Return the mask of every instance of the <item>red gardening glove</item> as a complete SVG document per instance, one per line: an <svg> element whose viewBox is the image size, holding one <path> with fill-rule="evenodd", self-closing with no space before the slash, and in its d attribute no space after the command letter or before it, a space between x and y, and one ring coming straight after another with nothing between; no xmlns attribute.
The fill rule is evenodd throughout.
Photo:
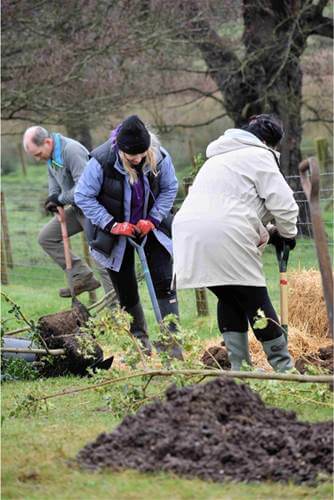
<svg viewBox="0 0 334 500"><path fill-rule="evenodd" d="M122 223L115 223L111 230L111 233L117 235L130 236L134 236L136 232L136 227L135 225L128 222L124 222Z"/></svg>
<svg viewBox="0 0 334 500"><path fill-rule="evenodd" d="M142 219L138 221L136 225L137 232L140 233L141 236L145 236L146 235L152 230L156 227L155 226L150 220L146 220Z"/></svg>

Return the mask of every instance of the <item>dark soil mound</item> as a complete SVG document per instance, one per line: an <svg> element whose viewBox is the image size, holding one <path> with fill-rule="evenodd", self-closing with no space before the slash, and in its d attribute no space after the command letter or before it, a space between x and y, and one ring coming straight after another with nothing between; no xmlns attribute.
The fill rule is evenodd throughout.
<svg viewBox="0 0 334 500"><path fill-rule="evenodd" d="M245 385L220 377L208 383L176 390L174 385L166 391L167 401L159 401L141 408L136 415L125 417L122 423L110 434L104 433L99 435L95 442L87 444L79 453L77 458L79 465L93 470L105 468L116 470L133 468L143 472L168 471L188 477L198 477L206 480L221 481L228 479L242 481L256 481L260 480L306 482L313 482L319 472L332 473L333 446L332 424L328 422L314 424L298 422L294 413L274 408L266 407L258 395Z"/></svg>
<svg viewBox="0 0 334 500"><path fill-rule="evenodd" d="M109 369L113 360L113 356L103 361L103 351L96 341L93 335L80 331L80 327L84 326L87 322L90 316L88 311L83 304L76 300L71 310L56 313L44 316L39 319L38 326L41 335L49 349L65 349L65 355L52 358L48 357L43 357L39 364L39 371L41 375L48 377L70 374L79 375L83 376L87 374L87 368Z"/></svg>
<svg viewBox="0 0 334 500"><path fill-rule="evenodd" d="M46 340L50 337L57 337L72 334L77 328L86 324L90 316L88 311L83 304L76 302L72 309L51 314L40 317L38 323L38 327L44 339Z"/></svg>
<svg viewBox="0 0 334 500"><path fill-rule="evenodd" d="M202 356L201 360L204 365L208 367L217 368L217 363L223 369L231 369L231 364L228 359L227 351L225 347L214 346L206 350Z"/></svg>
<svg viewBox="0 0 334 500"><path fill-rule="evenodd" d="M305 356L297 359L295 365L300 373L305 373L307 369L307 365L315 366L326 370L330 373L333 373L334 364L333 359L333 345L321 348L320 348L318 352L312 355Z"/></svg>

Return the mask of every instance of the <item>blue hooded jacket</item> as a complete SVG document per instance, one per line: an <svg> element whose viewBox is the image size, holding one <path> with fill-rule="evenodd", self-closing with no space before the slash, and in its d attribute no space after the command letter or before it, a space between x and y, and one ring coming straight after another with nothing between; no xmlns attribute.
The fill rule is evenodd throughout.
<svg viewBox="0 0 334 500"><path fill-rule="evenodd" d="M98 202L97 198L101 190L103 182L103 171L101 165L94 157L87 164L76 186L74 196L76 205L81 209L86 217L92 221L92 223L104 229L113 219L113 215L109 213L105 207ZM150 193L150 187L147 175L150 171L150 166L146 164L143 168L144 192L145 197L143 219L147 218L148 215L153 219L159 222L168 215L173 205L178 189L178 182L175 174L175 170L170 156L167 151L161 148L156 148L157 158L159 165L158 173L159 193L149 213L147 213L148 202ZM115 271L119 271L123 259L126 246L126 236L118 236L118 239L112 250L110 257L106 257L92 248L91 251L92 255L96 261L104 267ZM129 221L131 214L131 198L132 192L129 175L126 171L118 154L114 166L124 177L124 221ZM158 240L172 256L172 240L157 227L152 232ZM162 156L161 149L165 156Z"/></svg>

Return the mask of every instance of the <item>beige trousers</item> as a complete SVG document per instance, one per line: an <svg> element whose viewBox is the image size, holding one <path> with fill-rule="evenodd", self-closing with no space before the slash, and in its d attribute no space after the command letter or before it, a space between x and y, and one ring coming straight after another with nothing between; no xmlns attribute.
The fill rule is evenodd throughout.
<svg viewBox="0 0 334 500"><path fill-rule="evenodd" d="M60 224L55 216L52 220L43 227L38 237L38 242L46 253L65 271L66 267ZM70 237L83 231L84 223L84 217L81 211L76 207L71 206L65 209L66 223L69 238ZM73 275L73 280L74 284L78 281L85 280L91 277L93 273L89 266L82 261L82 259L71 252ZM95 261L94 262L100 276L101 282L105 292L114 291L114 287L106 270Z"/></svg>

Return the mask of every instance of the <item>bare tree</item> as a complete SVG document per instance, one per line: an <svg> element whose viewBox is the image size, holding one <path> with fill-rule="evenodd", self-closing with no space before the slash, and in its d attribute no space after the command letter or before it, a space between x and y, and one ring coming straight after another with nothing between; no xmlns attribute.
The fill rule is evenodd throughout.
<svg viewBox="0 0 334 500"><path fill-rule="evenodd" d="M137 98L140 93L136 84L134 61L144 52L143 36L139 37L137 32L128 21L133 15L133 6L126 0L109 1L81 0L68 0L65 4L61 2L18 0L4 0L2 4L2 38L3 42L2 63L2 119L7 120L20 120L65 126L70 134L80 140L89 148L91 147L90 129L100 124L105 117L120 110L126 103Z"/></svg>
<svg viewBox="0 0 334 500"><path fill-rule="evenodd" d="M160 9L164 27L174 26L174 46L178 43L182 48L183 40L188 40L197 51L193 54L198 66L198 53L206 65L206 73L214 83L216 88L207 94L218 102L237 127L242 126L250 116L265 112L276 113L283 119L286 131L285 138L281 146L281 166L285 175L293 176L289 182L295 191L301 192L300 197L304 198L300 185L298 173L298 165L301 160L302 121L301 117L302 103L302 85L303 75L301 59L306 48L309 37L316 35L329 38L333 38L333 20L323 14L329 0L281 0L243 0L239 2L207 0L175 0L172 7L168 4L166 13L166 3L161 0L151 1L151 10ZM231 21L231 8L234 16L236 3L240 4L242 16L243 32L239 41L233 40L224 26L227 17ZM301 203L300 229L303 233L307 219L306 204ZM177 88L177 92L204 92L200 89L192 89L188 86ZM313 119L321 119L319 109L313 110ZM175 89L170 88L168 94L175 93ZM327 114L326 123L333 118ZM194 70L194 63L187 70Z"/></svg>

